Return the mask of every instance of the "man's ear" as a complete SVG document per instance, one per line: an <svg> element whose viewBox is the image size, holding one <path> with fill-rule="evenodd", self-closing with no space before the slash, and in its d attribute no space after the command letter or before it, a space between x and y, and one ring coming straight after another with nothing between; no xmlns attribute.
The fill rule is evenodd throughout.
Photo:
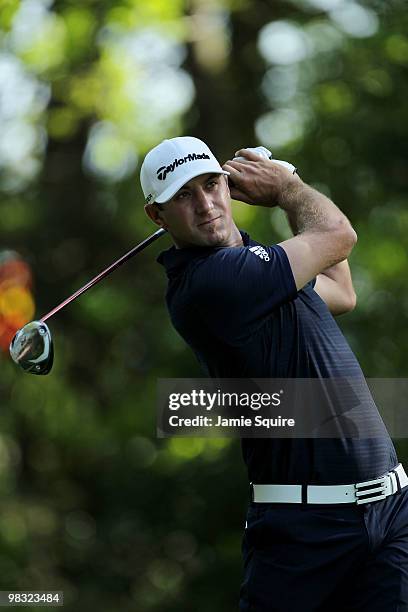
<svg viewBox="0 0 408 612"><path fill-rule="evenodd" d="M163 229L167 229L167 225L161 217L161 210L157 204L155 203L149 203L144 206L145 211L147 215L153 222L159 226L165 228Z"/></svg>
<svg viewBox="0 0 408 612"><path fill-rule="evenodd" d="M225 180L226 187L229 195L230 195L230 191L229 176L227 175L222 175Z"/></svg>

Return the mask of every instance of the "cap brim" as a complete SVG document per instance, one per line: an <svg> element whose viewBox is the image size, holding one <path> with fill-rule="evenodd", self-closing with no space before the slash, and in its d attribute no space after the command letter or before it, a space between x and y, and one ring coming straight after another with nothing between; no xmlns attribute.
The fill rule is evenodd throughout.
<svg viewBox="0 0 408 612"><path fill-rule="evenodd" d="M161 204L166 202L170 200L177 192L180 189L190 180L198 176L205 174L221 174L229 176L230 174L229 172L221 170L220 171L219 167L213 169L209 168L205 170L201 169L194 172L188 175L185 175L175 182L170 186L161 194L155 198L155 202Z"/></svg>

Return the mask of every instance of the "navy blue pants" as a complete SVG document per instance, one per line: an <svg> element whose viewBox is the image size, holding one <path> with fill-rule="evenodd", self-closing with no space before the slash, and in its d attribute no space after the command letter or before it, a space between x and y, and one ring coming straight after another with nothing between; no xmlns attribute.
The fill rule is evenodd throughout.
<svg viewBox="0 0 408 612"><path fill-rule="evenodd" d="M380 501L364 505L332 505L250 504L243 542L244 578L240 594L240 612L408 612L408 486L399 493Z"/></svg>

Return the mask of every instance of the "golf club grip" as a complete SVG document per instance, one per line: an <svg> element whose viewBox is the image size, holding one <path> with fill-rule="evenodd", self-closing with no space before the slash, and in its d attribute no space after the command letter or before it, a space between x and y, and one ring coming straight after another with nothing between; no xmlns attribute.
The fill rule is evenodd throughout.
<svg viewBox="0 0 408 612"><path fill-rule="evenodd" d="M118 260L112 264L91 280L72 295L65 300L48 313L39 319L40 321L44 322L63 308L78 297L107 276L135 255L144 249L164 234L167 233L165 229L161 228L137 245Z"/></svg>

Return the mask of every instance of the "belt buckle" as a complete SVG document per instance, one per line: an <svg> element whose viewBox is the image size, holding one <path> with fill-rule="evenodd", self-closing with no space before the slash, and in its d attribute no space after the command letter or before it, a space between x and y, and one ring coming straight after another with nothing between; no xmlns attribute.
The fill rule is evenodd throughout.
<svg viewBox="0 0 408 612"><path fill-rule="evenodd" d="M356 501L357 505L369 503L376 501L385 499L389 494L387 491L388 480L390 477L388 473L384 476L373 480L355 484L355 494L357 499Z"/></svg>

